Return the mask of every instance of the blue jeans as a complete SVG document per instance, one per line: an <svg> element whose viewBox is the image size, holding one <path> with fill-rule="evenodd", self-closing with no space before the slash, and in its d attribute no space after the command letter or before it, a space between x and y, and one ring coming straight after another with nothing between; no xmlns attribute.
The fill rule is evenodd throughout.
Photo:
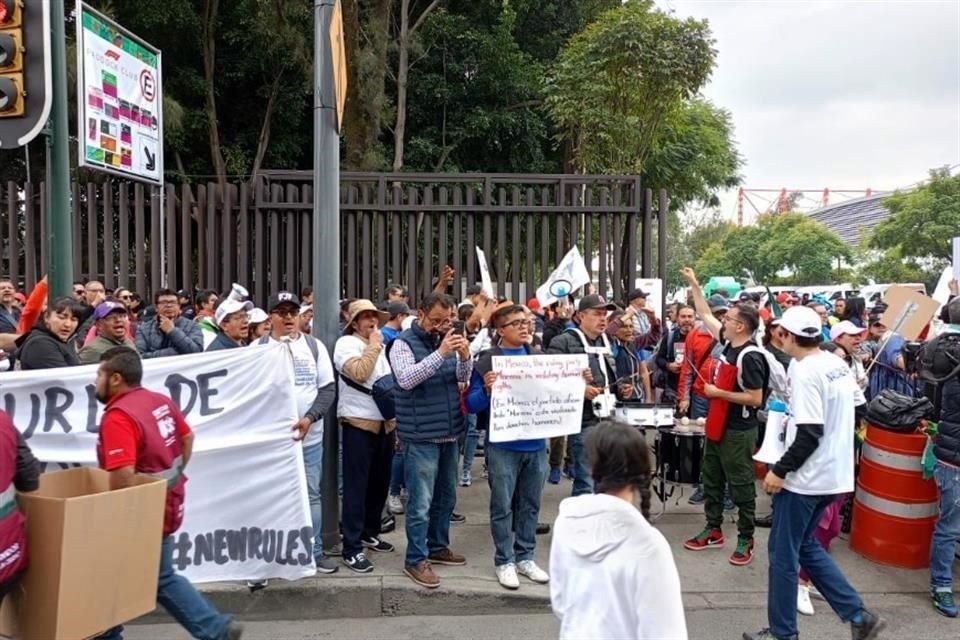
<svg viewBox="0 0 960 640"><path fill-rule="evenodd" d="M314 559L321 558L323 553L322 532L322 504L320 488L322 469L323 445L322 441L316 444L303 447L303 456L307 488L314 539L313 552Z"/></svg>
<svg viewBox="0 0 960 640"><path fill-rule="evenodd" d="M402 448L398 451L394 452L391 464L391 478L390 482L389 495L396 496L400 496L401 490L404 485L404 456Z"/></svg>
<svg viewBox="0 0 960 640"><path fill-rule="evenodd" d="M532 452L513 451L490 444L488 454L488 483L490 487L490 519L491 531L495 546L495 567L533 559L536 542L536 530L543 489L549 466L545 449Z"/></svg>
<svg viewBox="0 0 960 640"><path fill-rule="evenodd" d="M849 622L863 610L862 600L840 571L830 556L813 535L827 506L836 499L836 495L810 496L797 494L784 489L773 496L773 520L768 547L769 558L768 617L771 634L783 638L798 634L797 619L797 599L799 566L803 567L812 582L843 621Z"/></svg>
<svg viewBox="0 0 960 640"><path fill-rule="evenodd" d="M709 403L709 399L705 397L699 396L691 392L690 396L689 419L694 420L701 418L706 418L708 411Z"/></svg>
<svg viewBox="0 0 960 640"><path fill-rule="evenodd" d="M477 418L476 414L469 414L466 419L467 429L464 439L462 450L463 456L462 471L467 471L471 469L473 460L477 446L479 437L479 433L477 429Z"/></svg>
<svg viewBox="0 0 960 640"><path fill-rule="evenodd" d="M938 461L935 468L934 477L940 492L940 514L934 530L931 547L930 564L931 588L944 590L952 588L952 572L958 540L960 542L960 469L946 465Z"/></svg>
<svg viewBox="0 0 960 640"><path fill-rule="evenodd" d="M577 496L594 492L591 471L585 449L585 441L590 432L594 429L595 425L584 425L579 433L568 435L567 444L573 463L575 476L573 481L572 496Z"/></svg>
<svg viewBox="0 0 960 640"><path fill-rule="evenodd" d="M450 518L456 502L456 478L459 455L459 443L455 441L445 443L403 442L405 473L405 482L408 494L405 521L405 529L408 543L405 561L405 566L413 566L426 559L430 554L439 552L449 547Z"/></svg>
<svg viewBox="0 0 960 640"><path fill-rule="evenodd" d="M219 613L204 596L200 594L188 580L174 571L172 564L172 537L167 537L162 541L158 582L157 601L191 636L200 640L222 640L231 621L231 617ZM98 636L96 640L122 640L123 626L117 626Z"/></svg>

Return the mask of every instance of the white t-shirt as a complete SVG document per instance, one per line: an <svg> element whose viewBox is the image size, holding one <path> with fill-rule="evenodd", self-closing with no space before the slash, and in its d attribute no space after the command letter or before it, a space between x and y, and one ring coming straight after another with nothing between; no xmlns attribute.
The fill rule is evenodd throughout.
<svg viewBox="0 0 960 640"><path fill-rule="evenodd" d="M318 360L314 359L313 353L306 341L312 339L302 334L298 334L298 338L290 343L292 357L293 375L298 407L298 415L303 417L315 401L318 388L334 383L334 374L328 353L322 342L315 341L318 352ZM323 420L321 416L311 427L303 441L305 447L321 443L323 436Z"/></svg>
<svg viewBox="0 0 960 640"><path fill-rule="evenodd" d="M344 335L337 340L334 353L334 366L341 375L339 382L338 416L343 417L352 417L382 422L383 418L372 397L355 389L344 382L343 366L351 359L361 357L367 346L366 342L353 335ZM386 355L386 349L381 349L372 373L362 385L368 388L372 388L374 383L383 376L388 375L391 371Z"/></svg>
<svg viewBox="0 0 960 640"><path fill-rule="evenodd" d="M784 485L787 490L801 495L831 495L852 492L854 488L854 409L859 388L849 365L834 354L819 351L800 360L793 359L788 370L787 381L790 397L789 413L785 442L787 450L796 439L798 424L822 424L824 431L817 448L798 470L787 474Z"/></svg>
<svg viewBox="0 0 960 640"><path fill-rule="evenodd" d="M416 319L416 314L412 314L405 318L401 324L401 329L406 330L410 329L413 323Z"/></svg>

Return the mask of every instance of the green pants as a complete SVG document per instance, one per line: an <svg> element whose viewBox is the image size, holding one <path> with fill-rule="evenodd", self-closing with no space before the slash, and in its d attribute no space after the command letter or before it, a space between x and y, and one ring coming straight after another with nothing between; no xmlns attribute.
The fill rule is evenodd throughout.
<svg viewBox="0 0 960 640"><path fill-rule="evenodd" d="M738 528L740 537L748 539L753 538L755 527L756 493L754 471L752 457L757 436L757 428L744 431L726 430L721 442L706 441L702 474L705 500L704 509L708 526L719 529L723 521L724 486L729 482L732 501L738 509Z"/></svg>

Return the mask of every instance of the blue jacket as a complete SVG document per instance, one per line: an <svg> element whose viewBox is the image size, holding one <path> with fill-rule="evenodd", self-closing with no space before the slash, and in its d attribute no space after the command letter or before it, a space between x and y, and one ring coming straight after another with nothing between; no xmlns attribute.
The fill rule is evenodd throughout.
<svg viewBox="0 0 960 640"><path fill-rule="evenodd" d="M148 321L142 322L138 326L135 338L136 347L143 359L203 352L203 337L200 327L194 322L180 315L174 322L174 329L168 334L164 334L160 331L156 317Z"/></svg>
<svg viewBox="0 0 960 640"><path fill-rule="evenodd" d="M433 440L458 437L465 431L466 423L461 410L456 358L447 358L439 370L427 380L414 388L406 390L397 385L394 390L394 399L396 410L397 430L402 441L411 442L424 442ZM421 329L415 322L411 328L402 332L396 339L407 344L413 352L416 362L420 362L436 350L439 345L436 339Z"/></svg>

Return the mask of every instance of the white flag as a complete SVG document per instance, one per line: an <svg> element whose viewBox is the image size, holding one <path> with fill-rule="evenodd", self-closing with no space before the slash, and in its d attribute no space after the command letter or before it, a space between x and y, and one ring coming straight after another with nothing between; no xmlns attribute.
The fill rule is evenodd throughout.
<svg viewBox="0 0 960 640"><path fill-rule="evenodd" d="M590 282L590 276L583 259L576 245L564 256L560 263L547 280L536 290L537 298L542 306L547 306L563 298L574 291Z"/></svg>
<svg viewBox="0 0 960 640"><path fill-rule="evenodd" d="M481 274L481 284L483 292L489 299L496 300L488 264L484 252L477 245L476 251Z"/></svg>

